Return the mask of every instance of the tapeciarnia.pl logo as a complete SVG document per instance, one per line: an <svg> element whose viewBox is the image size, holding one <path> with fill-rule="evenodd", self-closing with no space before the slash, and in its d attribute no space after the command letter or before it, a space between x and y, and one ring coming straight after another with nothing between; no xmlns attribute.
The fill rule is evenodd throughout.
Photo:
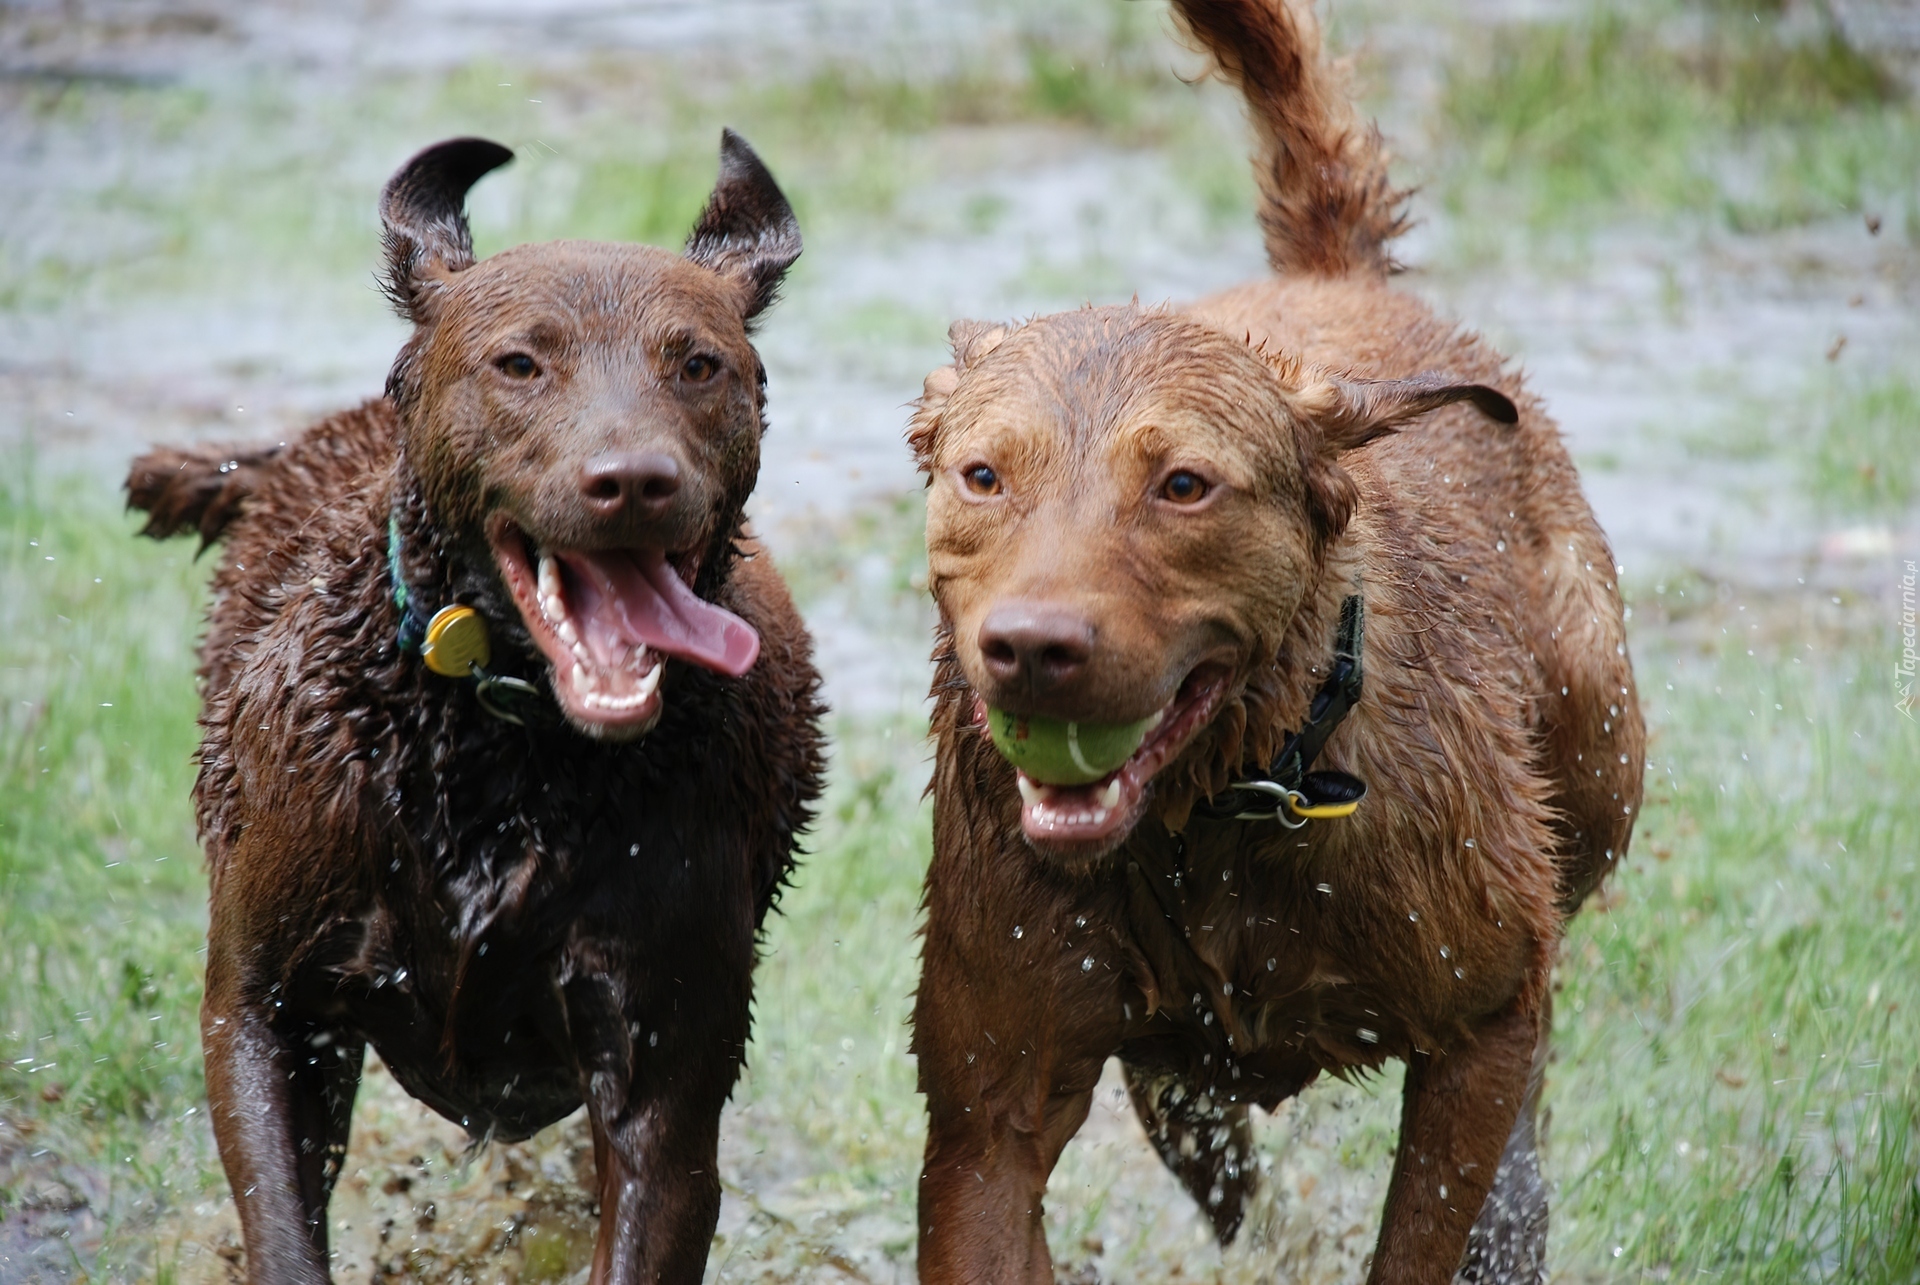
<svg viewBox="0 0 1920 1285"><path fill-rule="evenodd" d="M1894 688L1896 695L1896 708L1910 720L1916 718L1916 698L1914 688L1917 668L1920 664L1920 627L1916 623L1916 561L1907 560L1901 582L1901 612L1900 617L1901 651L1894 673Z"/></svg>

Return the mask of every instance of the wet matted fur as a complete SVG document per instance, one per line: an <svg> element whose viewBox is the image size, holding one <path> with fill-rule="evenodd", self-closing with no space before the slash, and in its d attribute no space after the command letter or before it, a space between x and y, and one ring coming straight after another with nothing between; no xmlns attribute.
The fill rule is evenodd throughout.
<svg viewBox="0 0 1920 1285"><path fill-rule="evenodd" d="M1407 1063L1401 1134L1370 1278L1376 1282L1535 1281L1543 1276L1547 1206L1534 1143L1552 964L1565 921L1625 852L1641 789L1644 741L1612 560L1555 426L1496 351L1390 285L1389 243L1403 225L1374 132L1360 126L1320 63L1310 18L1281 0L1175 0L1176 13L1248 99L1260 147L1261 216L1274 275L1184 308L1097 307L1014 325L956 324L953 364L930 374L909 438L928 479L929 582L938 605L934 845L914 1043L931 1122L920 1189L920 1278L929 1284L1052 1280L1040 1208L1050 1168L1084 1119L1105 1059L1120 1056L1148 1136L1227 1241L1237 1232L1257 1176L1246 1123L1250 1103L1271 1109L1318 1077ZM1215 818L1195 805L1270 761L1328 676L1344 599L1364 600L1364 692L1318 764L1358 775L1371 791L1353 816L1303 825ZM1055 789L1015 775L982 729L985 709L1105 724L1160 719L1129 763L1093 785Z"/></svg>
<svg viewBox="0 0 1920 1285"><path fill-rule="evenodd" d="M821 782L820 706L809 642L778 574L743 531L741 512L757 475L765 378L748 333L800 246L787 202L744 142L725 136L719 184L682 257L646 247L567 242L520 247L475 264L461 207L468 186L509 154L477 139L422 152L390 182L383 200L392 298L416 325L382 399L325 420L280 446L159 448L136 461L127 487L155 537L186 531L224 541L203 653L205 735L195 800L213 877L203 1037L212 1117L256 1282L327 1279L326 1204L340 1169L365 1046L371 1043L406 1089L480 1138L519 1139L587 1104L595 1143L601 1213L594 1281L699 1281L719 1209L717 1122L744 1055L758 930L786 877ZM420 611L457 603L479 610L492 638L488 672L532 684L501 719L482 706L474 679L438 675L403 644L395 574Z"/></svg>

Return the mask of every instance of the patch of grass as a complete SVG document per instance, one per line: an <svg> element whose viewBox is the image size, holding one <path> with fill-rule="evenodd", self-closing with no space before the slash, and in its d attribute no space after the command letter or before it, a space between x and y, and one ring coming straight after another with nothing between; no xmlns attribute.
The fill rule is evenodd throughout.
<svg viewBox="0 0 1920 1285"><path fill-rule="evenodd" d="M141 1246L118 1237L123 1223L143 1216L167 1192L195 1192L207 1178L206 1154L186 1139L203 1096L197 1027L205 889L188 796L197 734L191 644L203 594L188 544L159 547L134 540L129 522L82 486L41 483L24 460L15 460L0 488L0 871L0 1108L1 1115L32 1130L38 1145L101 1174L94 1214L108 1224L101 1267L128 1263ZM0 1213L15 1198L0 1189Z"/></svg>
<svg viewBox="0 0 1920 1285"><path fill-rule="evenodd" d="M1743 5L1741 15L1686 24L1655 9L1602 8L1589 19L1571 22L1509 25L1491 32L1483 54L1454 63L1446 73L1441 112L1452 151L1445 196L1458 213L1476 201L1520 197L1534 227L1587 226L1620 214L1707 213L1741 229L1792 225L1884 200L1914 206L1916 162L1920 160L1920 122L1900 80L1870 52L1851 47L1834 27L1811 39L1794 37L1776 17L1756 23Z"/></svg>
<svg viewBox="0 0 1920 1285"><path fill-rule="evenodd" d="M255 77L183 87L106 84L71 85L22 103L22 118L52 154L104 149L132 159L105 173L62 169L20 189L59 209L20 209L0 226L0 307L42 309L188 290L197 297L326 281L363 290L379 255L373 198L398 160L434 139L469 132L499 138L519 154L515 165L474 192L475 226L482 254L524 240L583 235L678 247L712 185L720 126L731 125L749 137L780 176L810 235L838 221L886 216L905 189L932 173L926 136L950 128L1038 123L1083 129L1128 145L1160 145L1191 127L1195 97L1164 73L1164 52L1126 12L1091 30L1024 29L1008 48L969 49L943 68L836 62L774 76L717 75L648 56L611 57L564 72L485 63L428 73L367 72L348 81L290 84Z"/></svg>
<svg viewBox="0 0 1920 1285"><path fill-rule="evenodd" d="M1910 931L1920 830L1920 730L1894 711L1879 634L1835 635L1798 627L1768 639L1761 619L1726 607L1691 636L1712 639L1701 651L1642 629L1639 668L1653 729L1648 798L1629 865L1574 924L1560 972L1549 1165L1559 1182L1555 1262L1577 1279L1700 1274L1751 1281L1905 1281L1920 1270L1920 1075L1920 952ZM1676 600L1663 587L1640 596L1647 615Z"/></svg>
<svg viewBox="0 0 1920 1285"><path fill-rule="evenodd" d="M915 1188L926 1126L907 1046L911 996L918 974L917 924L920 887L929 847L929 806L920 799L925 725L904 722L877 727L838 726L833 786L818 834L777 916L768 923L766 955L756 976L755 1027L748 1071L733 1099L741 1109L733 1123L741 1148L756 1154L728 1177L754 1214L744 1232L715 1246L716 1280L775 1281L865 1257L910 1262Z"/></svg>
<svg viewBox="0 0 1920 1285"><path fill-rule="evenodd" d="M1688 446L1695 454L1747 461L1781 459L1814 507L1827 515L1897 520L1920 503L1920 383L1905 371L1896 369L1870 374L1841 375L1824 370L1809 381L1806 392L1788 401L1760 401L1733 395L1734 407L1723 420L1689 436Z"/></svg>
<svg viewBox="0 0 1920 1285"><path fill-rule="evenodd" d="M202 594L190 547L136 544L128 522L76 487L37 485L23 468L0 489L0 655L0 789L9 801L0 816L0 970L11 982L0 994L0 1102L57 1102L65 1112L116 1114L168 1107L199 1094L195 1018L203 881L188 797L197 735L191 645Z"/></svg>
<svg viewBox="0 0 1920 1285"><path fill-rule="evenodd" d="M1843 384L1816 409L1811 430L1801 441L1810 466L1807 482L1820 501L1835 511L1895 515L1912 508L1920 498L1920 383L1905 372L1893 372L1877 380Z"/></svg>

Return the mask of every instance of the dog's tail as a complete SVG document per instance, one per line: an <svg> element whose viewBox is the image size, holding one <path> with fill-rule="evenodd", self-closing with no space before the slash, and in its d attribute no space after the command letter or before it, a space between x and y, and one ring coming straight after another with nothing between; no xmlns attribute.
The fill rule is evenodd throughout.
<svg viewBox="0 0 1920 1285"><path fill-rule="evenodd" d="M220 538L259 486L264 471L284 447L277 445L240 446L213 443L156 447L135 460L125 483L129 508L145 511L149 517L141 533L158 540L193 531L200 535L202 550Z"/></svg>
<svg viewBox="0 0 1920 1285"><path fill-rule="evenodd" d="M1174 0L1173 8L1188 31L1245 95L1260 147L1254 164L1261 195L1259 214L1270 264L1279 273L1336 277L1364 274L1383 275L1394 268L1388 244L1406 228L1405 193L1392 188L1378 130L1360 123L1333 70L1323 62L1317 28L1306 0Z"/></svg>

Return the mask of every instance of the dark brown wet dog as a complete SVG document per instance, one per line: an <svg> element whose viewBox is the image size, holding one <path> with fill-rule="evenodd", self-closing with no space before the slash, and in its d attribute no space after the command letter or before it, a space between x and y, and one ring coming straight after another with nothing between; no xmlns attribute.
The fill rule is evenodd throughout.
<svg viewBox="0 0 1920 1285"><path fill-rule="evenodd" d="M408 1090L479 1138L522 1138L586 1104L593 1127L601 1213L594 1281L699 1281L719 1209L717 1120L744 1056L757 931L787 873L821 779L817 684L808 641L778 575L742 532L742 509L757 475L765 378L748 331L801 247L790 208L751 150L727 134L717 188L682 257L646 247L569 242L524 246L475 264L461 207L468 187L510 153L475 139L424 151L391 181L383 199L391 295L417 328L392 369L388 397L323 422L281 447L159 449L137 461L127 486L155 537L188 530L225 541L203 653L205 737L196 800L213 876L203 1037L212 1120L241 1218L252 1281L324 1281L329 1273L325 1209L340 1169L365 1046L370 1042ZM454 605L477 611L491 654L449 664L452 641L429 620Z"/></svg>
<svg viewBox="0 0 1920 1285"><path fill-rule="evenodd" d="M1402 224L1376 139L1327 85L1308 22L1278 0L1176 0L1189 29L1247 94L1260 142L1261 214L1275 275L1184 309L1096 308L1010 326L956 325L954 364L931 375L910 437L927 476L930 579L942 618L936 713L935 846L914 1041L931 1124L920 1191L920 1278L929 1285L1052 1280L1040 1208L1050 1168L1083 1120L1106 1058L1122 1058L1138 1113L1166 1162L1229 1240L1256 1184L1247 1110L1276 1107L1318 1077L1406 1062L1402 1129L1371 1278L1376 1282L1535 1281L1542 1274L1547 1210L1533 1142L1552 964L1566 918L1624 853L1640 794L1643 742L1613 564L1555 427L1494 350L1388 285L1388 244ZM1262 775L1330 675L1346 600L1364 604L1361 696L1316 765L1358 776L1370 792L1346 819L1236 819L1231 782ZM980 727L986 708L1107 724L1158 717L1140 750L1108 779L1069 789L1018 777Z"/></svg>

